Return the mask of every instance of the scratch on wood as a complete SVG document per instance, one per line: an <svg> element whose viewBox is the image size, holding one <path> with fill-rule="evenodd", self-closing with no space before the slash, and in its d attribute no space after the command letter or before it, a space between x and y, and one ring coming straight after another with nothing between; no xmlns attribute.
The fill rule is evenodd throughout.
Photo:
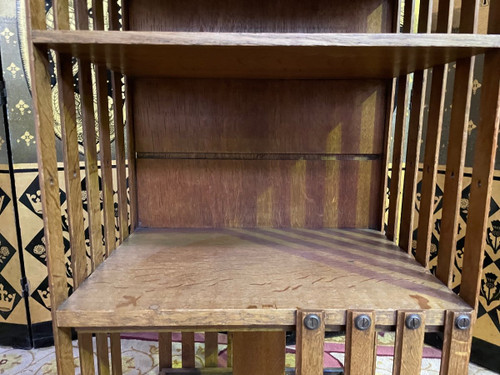
<svg viewBox="0 0 500 375"><path fill-rule="evenodd" d="M273 292L284 292L288 290L289 288L290 290L290 286L286 287L285 289L281 290L273 290Z"/></svg>
<svg viewBox="0 0 500 375"><path fill-rule="evenodd" d="M128 301L120 303L116 307L118 308L127 306L131 305L136 306L137 302L141 297L141 296L136 297L132 296L124 296L124 300L125 299Z"/></svg>

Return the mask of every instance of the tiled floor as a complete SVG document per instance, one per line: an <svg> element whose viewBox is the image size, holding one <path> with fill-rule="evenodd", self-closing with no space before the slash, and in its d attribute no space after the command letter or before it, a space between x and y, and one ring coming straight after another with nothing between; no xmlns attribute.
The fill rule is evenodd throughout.
<svg viewBox="0 0 500 375"><path fill-rule="evenodd" d="M0 347L0 375L56 375L54 347L32 350L22 350L5 347ZM122 340L122 366L124 375L133 375L158 374L158 345L156 341L131 340ZM376 375L387 375L392 374L392 356L378 356ZM422 365L422 374L439 374L440 359L436 358L424 358ZM181 356L181 344L175 342L173 346L174 358L174 366L180 366ZM469 375L486 375L495 373L471 364L469 370ZM203 366L204 351L203 344L196 343L197 366ZM328 353L338 359L340 363L344 363L344 354L335 352ZM287 354L287 365L293 365L294 361L293 354ZM75 359L76 374L80 374L77 358ZM76 358L78 354L76 342L74 342L74 354ZM225 345L221 345L219 349L224 350Z"/></svg>

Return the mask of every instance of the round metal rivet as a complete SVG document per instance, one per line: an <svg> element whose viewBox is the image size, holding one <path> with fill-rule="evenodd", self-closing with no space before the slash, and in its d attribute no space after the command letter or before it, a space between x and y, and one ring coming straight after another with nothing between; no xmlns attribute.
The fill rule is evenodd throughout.
<svg viewBox="0 0 500 375"><path fill-rule="evenodd" d="M363 331L369 329L371 325L372 322L370 316L366 315L367 314L363 314L358 316L355 318L355 327L359 330Z"/></svg>
<svg viewBox="0 0 500 375"><path fill-rule="evenodd" d="M304 319L304 325L307 329L311 330L315 330L319 328L321 321L319 316L315 314L308 314Z"/></svg>
<svg viewBox="0 0 500 375"><path fill-rule="evenodd" d="M461 330L465 330L469 328L471 324L471 320L469 316L467 315L459 315L456 319L455 324L457 328Z"/></svg>
<svg viewBox="0 0 500 375"><path fill-rule="evenodd" d="M406 319L405 324L408 329L410 329L414 330L420 328L422 321L421 317L417 314L410 314Z"/></svg>

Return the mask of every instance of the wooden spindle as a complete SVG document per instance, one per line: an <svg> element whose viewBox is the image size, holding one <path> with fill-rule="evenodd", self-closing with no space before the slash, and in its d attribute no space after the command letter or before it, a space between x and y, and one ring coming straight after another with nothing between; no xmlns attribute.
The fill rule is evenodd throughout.
<svg viewBox="0 0 500 375"><path fill-rule="evenodd" d="M246 375L251 374L268 375L283 374L285 370L285 332L281 331L269 331L265 332L259 331L248 331L246 332L233 332L232 349L232 355L233 375Z"/></svg>
<svg viewBox="0 0 500 375"><path fill-rule="evenodd" d="M110 375L109 351L108 342L108 335L105 333L96 334L96 347L98 370L98 375Z"/></svg>
<svg viewBox="0 0 500 375"><path fill-rule="evenodd" d="M472 318L471 313L463 313L452 311L447 311L446 314L443 346L441 362L440 375L452 375L456 374L467 373L469 363L472 335L470 325L468 328L462 329L457 326L457 318L462 317Z"/></svg>
<svg viewBox="0 0 500 375"><path fill-rule="evenodd" d="M494 165L497 148L497 140L499 128L500 108L500 89L499 85L500 79L500 50L494 50L485 54L480 109L480 120L477 128L476 141L467 223L467 231L463 259L462 278L460 290L460 296L468 303L477 309L484 256L486 229L489 212ZM488 33L495 34L500 34L500 1L490 3Z"/></svg>
<svg viewBox="0 0 500 375"><path fill-rule="evenodd" d="M218 367L218 332L205 332L205 367Z"/></svg>
<svg viewBox="0 0 500 375"><path fill-rule="evenodd" d="M121 340L120 333L111 333L110 336L111 361L112 363L112 375L122 375L123 371L122 372L122 367L121 344Z"/></svg>
<svg viewBox="0 0 500 375"><path fill-rule="evenodd" d="M57 322L56 309L68 296L66 269L66 259L63 240L58 172L52 109L49 63L46 49L35 47L31 40L31 30L46 30L45 9L45 2L37 0L26 0L28 45L32 83L33 111L35 124L37 155L39 162L39 179L43 212L44 232L47 260L50 293L52 322L56 356L56 364L58 372L62 374L74 374L73 355L70 328L58 328Z"/></svg>
<svg viewBox="0 0 500 375"><path fill-rule="evenodd" d="M414 215L415 211L414 207L416 199L418 176L418 171L420 152L420 142L422 135L423 122L428 70L416 71L413 76L413 81L408 136L403 193L399 246L404 250L410 253L412 249ZM420 1L418 29L418 33L431 33L432 8L432 0Z"/></svg>
<svg viewBox="0 0 500 375"><path fill-rule="evenodd" d="M376 363L376 346L375 315L373 312L353 311L347 311L346 330L345 371L345 375L363 375L374 374ZM364 321L358 323L364 328L360 329L355 325L358 318ZM365 317L369 318L369 326Z"/></svg>
<svg viewBox="0 0 500 375"><path fill-rule="evenodd" d="M399 311L397 315L396 341L395 346L395 350L393 366L393 375L419 375L421 372L421 367L423 352L425 328L425 316L422 311Z"/></svg>
<svg viewBox="0 0 500 375"><path fill-rule="evenodd" d="M194 332L182 332L182 368L195 368L195 336Z"/></svg>
<svg viewBox="0 0 500 375"><path fill-rule="evenodd" d="M425 145L421 197L419 214L416 257L417 261L427 268L429 264L431 241L434 223L434 210L436 178L437 172L442 126L444 107L444 103L448 71L448 64L433 67L429 108L429 112ZM449 0L443 0L439 2L437 27L437 33L451 33L453 10L453 1Z"/></svg>
<svg viewBox="0 0 500 375"><path fill-rule="evenodd" d="M475 57L457 60L456 67L449 135L443 202L441 228L436 276L449 287L452 287L454 265L456 253L460 207L467 141L467 137ZM462 6L460 24L460 33L476 33L478 21L479 0L462 0Z"/></svg>
<svg viewBox="0 0 500 375"><path fill-rule="evenodd" d="M297 313L296 340L296 375L323 375L324 361L324 348L325 326L325 315L324 311L312 311L298 310ZM313 330L305 326L308 324L305 320L310 319L311 314L319 318L318 327Z"/></svg>
<svg viewBox="0 0 500 375"><path fill-rule="evenodd" d="M167 368L172 368L172 332L160 332L158 341L159 349L159 369L161 370Z"/></svg>
<svg viewBox="0 0 500 375"><path fill-rule="evenodd" d="M93 348L92 333L78 333L79 358L81 375L94 375L95 373L94 357L93 352Z"/></svg>

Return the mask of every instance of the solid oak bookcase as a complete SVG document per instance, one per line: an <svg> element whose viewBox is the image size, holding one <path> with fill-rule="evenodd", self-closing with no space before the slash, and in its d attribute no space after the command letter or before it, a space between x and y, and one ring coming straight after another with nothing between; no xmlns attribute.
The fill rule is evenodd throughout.
<svg viewBox="0 0 500 375"><path fill-rule="evenodd" d="M158 331L161 373L195 373L194 332L205 331L205 367L200 373L281 374L285 372L285 331L297 331L296 369L297 374L322 374L324 331L346 331L346 374L373 374L376 360L376 332L396 331L394 374L420 374L424 332L445 332L441 374L466 373L480 279L499 116L500 13L500 1L490 2L489 35L476 35L479 0L462 0L459 33L452 33L453 0L439 0L437 22L432 26L432 0L398 2L389 0L329 1L121 0L108 2L108 26L101 1L93 1L90 20L87 1L53 0L55 29L46 30L45 1L28 0L32 83L37 125L37 140L58 373L73 374L72 329L78 333L82 374L94 374L94 340L99 374L121 374L120 332ZM474 56L484 53L484 73L460 296L449 290L455 253ZM441 235L436 276L428 271L436 173L448 64L456 62ZM59 111L62 125L63 159L74 292L68 297L67 260L64 254L53 111ZM422 127L426 130L415 259L411 250ZM83 210L75 113L82 113L87 214ZM108 85L112 87L117 183L112 178ZM172 369L171 331L182 331L182 370ZM218 334L226 330L230 339L228 368L218 368ZM48 50L54 53L60 104L52 109ZM80 101L75 104L72 59L77 58ZM430 87L429 119L423 124L426 87ZM113 191L117 191L118 242L116 235ZM84 226L88 225L90 251L86 246ZM97 94L97 117L94 113L93 94ZM76 29L69 26L74 16Z"/></svg>

